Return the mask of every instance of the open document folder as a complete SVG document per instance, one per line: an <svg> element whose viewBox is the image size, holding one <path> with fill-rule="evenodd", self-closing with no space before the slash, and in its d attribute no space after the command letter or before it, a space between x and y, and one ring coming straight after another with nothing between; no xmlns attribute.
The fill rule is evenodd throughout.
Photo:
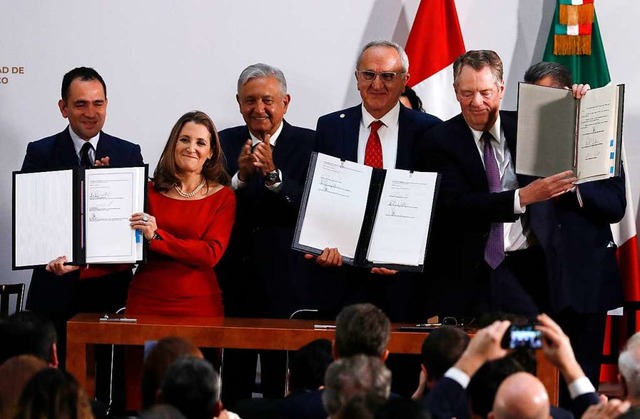
<svg viewBox="0 0 640 419"><path fill-rule="evenodd" d="M13 172L13 269L27 269L48 264L52 260L62 255L66 255L71 264L110 263L135 263L144 259L143 236L131 228L129 219L134 212L143 212L145 207L148 166L140 167L83 169L79 168L33 173Z"/></svg>
<svg viewBox="0 0 640 419"><path fill-rule="evenodd" d="M292 249L319 255L325 247L338 248L346 264L367 267L386 267L392 269L422 272L439 177L438 173L415 172L393 169L378 169L314 152L311 159Z"/></svg>
<svg viewBox="0 0 640 419"><path fill-rule="evenodd" d="M578 183L600 180L619 175L620 171L624 96L624 85L611 85L591 90L579 100L575 99L570 90L520 83L518 98L518 137L516 159L516 173L544 177L568 170L572 170L578 179Z"/></svg>

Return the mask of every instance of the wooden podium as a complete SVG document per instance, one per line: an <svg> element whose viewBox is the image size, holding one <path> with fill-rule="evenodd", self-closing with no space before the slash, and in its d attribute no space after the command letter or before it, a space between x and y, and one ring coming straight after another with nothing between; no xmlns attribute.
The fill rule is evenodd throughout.
<svg viewBox="0 0 640 419"><path fill-rule="evenodd" d="M78 314L67 322L67 371L73 374L92 398L95 392L95 377L93 365L95 345L100 344L136 346L143 346L146 341L158 340L170 336L180 336L190 340L199 347L256 349L295 350L315 339L334 339L334 330L325 328L316 328L318 324L326 325L332 322L309 320L263 319L253 318L191 318L148 316L137 316L135 322L114 320L101 322L99 314ZM393 324L388 348L391 353L408 354L420 354L422 344L428 333L423 332L399 331L398 326L409 326L406 324ZM548 391L551 403L557 405L558 399L559 371L547 361L541 351L537 351L538 370L537 375Z"/></svg>

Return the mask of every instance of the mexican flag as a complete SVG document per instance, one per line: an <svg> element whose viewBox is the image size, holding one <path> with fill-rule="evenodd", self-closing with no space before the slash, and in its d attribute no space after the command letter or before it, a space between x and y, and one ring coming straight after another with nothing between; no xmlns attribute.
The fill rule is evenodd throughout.
<svg viewBox="0 0 640 419"><path fill-rule="evenodd" d="M466 51L458 19L454 0L421 0L405 48L410 64L409 71L411 76L408 85L414 89L423 102L423 107L426 112L445 120L458 114L460 109L453 93L453 71L452 66L455 59Z"/></svg>
<svg viewBox="0 0 640 419"><path fill-rule="evenodd" d="M594 7L593 0L558 0L543 60L561 63L571 70L574 82L588 84L593 88L605 86L611 81ZM618 263L622 274L625 293L625 307L629 309L625 321L640 326L640 268L635 219L636 213L633 207L633 200L631 195L623 143L622 157L626 175L626 191L627 207L624 219L611 227L618 249ZM624 331L609 317L607 324L607 335L603 351L607 365L602 365L601 381L616 381L618 349L635 330Z"/></svg>

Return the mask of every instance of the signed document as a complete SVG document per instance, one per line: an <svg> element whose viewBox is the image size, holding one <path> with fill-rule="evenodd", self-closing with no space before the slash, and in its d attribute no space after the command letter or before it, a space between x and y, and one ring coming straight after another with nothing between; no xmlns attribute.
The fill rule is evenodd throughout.
<svg viewBox="0 0 640 419"><path fill-rule="evenodd" d="M591 90L579 100L575 99L570 90L545 87L521 83L519 87L518 108L518 137L516 159L516 173L544 177L566 170L573 170L580 183L604 179L619 175L621 156L624 85L613 85Z"/></svg>
<svg viewBox="0 0 640 419"><path fill-rule="evenodd" d="M377 169L318 153L313 152L292 248L307 253L320 254L324 248L338 248L345 263L365 267L387 267L400 270L421 271L423 267L432 212L439 178L436 173L425 173L391 169Z"/></svg>
<svg viewBox="0 0 640 419"><path fill-rule="evenodd" d="M114 263L134 263L144 259L143 237L129 226L129 219L133 213L144 211L148 167L100 168L84 170L79 168L35 173L13 172L13 269L28 269L48 264L52 260L63 255L73 264Z"/></svg>

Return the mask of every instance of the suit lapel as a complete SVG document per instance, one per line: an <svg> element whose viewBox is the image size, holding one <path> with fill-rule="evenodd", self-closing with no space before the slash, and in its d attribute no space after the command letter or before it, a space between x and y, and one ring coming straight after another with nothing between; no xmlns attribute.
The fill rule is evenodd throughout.
<svg viewBox="0 0 640 419"><path fill-rule="evenodd" d="M273 159L276 166L280 168L287 163L286 156L293 156L293 149L295 146L295 140L292 136L292 132L291 125L284 120L283 121L283 127L281 132L273 149Z"/></svg>
<svg viewBox="0 0 640 419"><path fill-rule="evenodd" d="M58 136L56 143L56 151L54 151L53 156L59 156L60 162L57 166L64 167L75 167L79 165L79 160L74 147L73 142L69 133L69 127L62 132Z"/></svg>
<svg viewBox="0 0 640 419"><path fill-rule="evenodd" d="M108 156L110 157L110 161L114 159L113 153L112 140L110 136L101 131L100 134L98 145L95 156L95 159L98 160Z"/></svg>
<svg viewBox="0 0 640 419"><path fill-rule="evenodd" d="M411 170L412 166L411 162L412 158L413 146L415 130L414 122L410 115L409 111L404 106L400 106L399 117L399 122L397 152L395 168L407 170Z"/></svg>
<svg viewBox="0 0 640 419"><path fill-rule="evenodd" d="M345 111L345 115L342 134L343 136L341 140L343 145L343 154L346 160L357 162L357 155L360 123L362 118L362 114L361 105L350 108Z"/></svg>
<svg viewBox="0 0 640 419"><path fill-rule="evenodd" d="M456 117L455 124L455 129L458 134L450 136L452 141L456 138L461 139L458 145L461 158L469 169L472 183L480 182L488 191L488 186L485 169L481 158L472 132L461 114Z"/></svg>

